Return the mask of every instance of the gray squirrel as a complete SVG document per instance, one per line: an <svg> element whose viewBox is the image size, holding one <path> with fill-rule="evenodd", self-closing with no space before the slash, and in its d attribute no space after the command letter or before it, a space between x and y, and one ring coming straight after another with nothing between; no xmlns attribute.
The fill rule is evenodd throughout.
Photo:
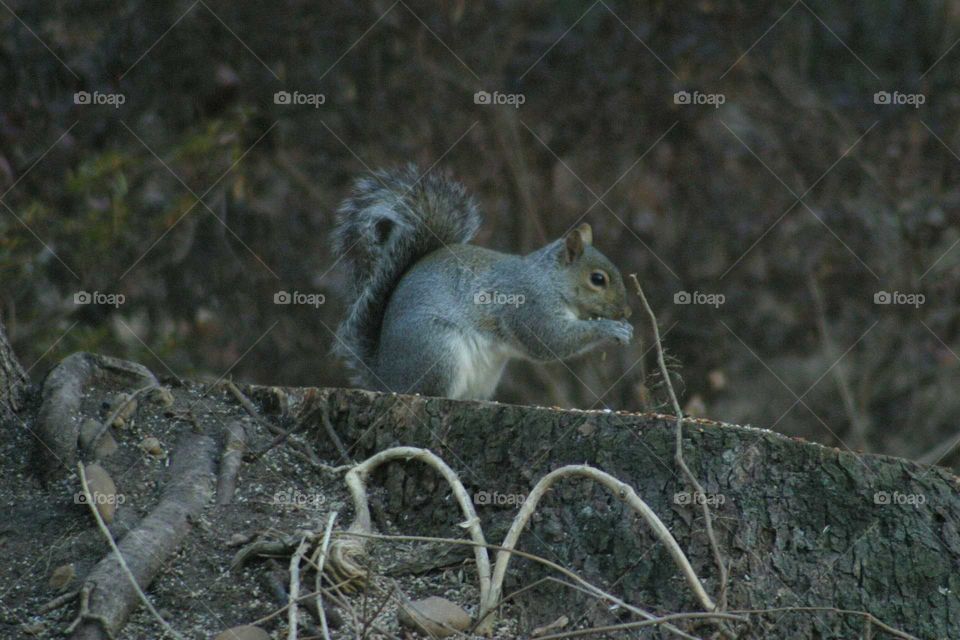
<svg viewBox="0 0 960 640"><path fill-rule="evenodd" d="M436 173L420 177L414 165L399 169L379 171L356 181L352 193L339 208L334 233L334 253L350 267L353 301L336 334L334 352L344 358L355 373L354 384L377 390L466 399L488 399L493 395L505 366L512 357L538 361L565 360L607 344L629 344L633 333L622 275L609 259L592 246L592 228L584 223L557 240L527 255L511 255L468 244L482 223L477 206L461 184Z"/></svg>

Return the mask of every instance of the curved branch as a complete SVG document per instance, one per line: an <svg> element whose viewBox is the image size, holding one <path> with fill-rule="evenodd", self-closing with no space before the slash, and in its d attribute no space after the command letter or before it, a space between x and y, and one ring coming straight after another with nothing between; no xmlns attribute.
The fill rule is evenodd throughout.
<svg viewBox="0 0 960 640"><path fill-rule="evenodd" d="M455 497L467 520L459 525L467 530L475 543L474 548L475 557L480 584L480 617L485 616L492 603L496 603L496 599L491 600L489 596L491 588L491 573L489 556L486 547L486 542L471 500L457 474L440 458L428 450L420 448L400 446L388 449L378 453L352 468L346 475L345 480L353 500L355 511L355 518L348 531L353 532L372 533L372 526L366 490L366 480L377 467L387 462L395 460L415 460L425 463L441 474L451 487ZM331 561L336 553L331 548Z"/></svg>
<svg viewBox="0 0 960 640"><path fill-rule="evenodd" d="M635 492L629 485L602 471L587 465L567 465L551 472L545 476L536 484L519 511L506 535L502 546L506 549L497 553L492 582L487 608L496 603L499 599L511 554L523 530L545 492L555 483L562 478L572 476L582 476L593 480L605 486L609 491L643 517L658 538L665 546L703 607L707 611L712 611L716 608L714 603L706 592L688 560L669 530L658 517Z"/></svg>

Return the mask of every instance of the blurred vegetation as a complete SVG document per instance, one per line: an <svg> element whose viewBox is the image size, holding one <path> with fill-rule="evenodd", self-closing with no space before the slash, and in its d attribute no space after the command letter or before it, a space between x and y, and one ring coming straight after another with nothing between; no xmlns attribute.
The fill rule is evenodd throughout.
<svg viewBox="0 0 960 640"><path fill-rule="evenodd" d="M602 250L641 280L658 313L690 410L732 422L751 423L837 445L955 463L960 374L960 190L960 95L956 81L960 4L944 1L867 3L791 2L514 2L418 1L237 3L205 0L198 3L18 1L0 14L0 310L17 351L35 379L71 350L85 349L139 360L160 373L297 385L344 385L345 371L328 353L348 288L327 247L332 216L351 179L365 170L412 161L450 171L478 195L487 219L477 242L503 251L528 252L562 233L585 213ZM647 327L644 340L627 349L543 368L517 363L508 373L498 397L517 402L631 409L659 408ZM276 290L324 293L328 302L319 308L274 305ZM474 104L477 90L524 94L521 108ZM923 293L922 306L874 304L876 291ZM724 294L720 307L673 304L679 291ZM325 94L323 106L275 104L277 91ZM877 91L924 94L923 106L874 104ZM123 305L74 304L77 291L123 293ZM723 94L722 106L675 104L675 91ZM121 106L74 104L76 91L125 96Z"/></svg>

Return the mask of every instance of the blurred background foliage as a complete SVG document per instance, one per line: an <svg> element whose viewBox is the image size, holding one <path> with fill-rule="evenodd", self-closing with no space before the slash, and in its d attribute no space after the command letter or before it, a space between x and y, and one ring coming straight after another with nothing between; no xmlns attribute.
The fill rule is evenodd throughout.
<svg viewBox="0 0 960 640"><path fill-rule="evenodd" d="M140 361L162 374L292 385L346 385L345 369L327 354L345 302L346 282L328 247L333 211L358 173L410 161L455 175L475 193L486 215L478 243L505 251L527 252L560 235L582 216L594 226L597 245L628 273L637 272L656 310L688 412L733 422L750 423L834 445L956 464L960 409L960 246L960 99L956 71L960 55L960 2L824 2L487 1L254 2L38 2L8 2L0 16L0 310L16 349L36 381L63 355L82 348ZM635 315L642 342L561 365L512 365L497 396L503 401L634 410L664 409L644 315ZM521 108L474 104L477 90L524 94ZM279 290L325 294L321 307L274 305ZM722 106L675 104L674 93L682 90L724 95ZM878 291L923 293L922 306L874 304ZM323 106L276 104L277 91L325 94ZM875 104L877 91L923 94L922 106ZM123 294L123 305L74 304L79 291ZM123 105L77 105L77 91L123 95ZM681 291L724 295L720 306L674 304Z"/></svg>

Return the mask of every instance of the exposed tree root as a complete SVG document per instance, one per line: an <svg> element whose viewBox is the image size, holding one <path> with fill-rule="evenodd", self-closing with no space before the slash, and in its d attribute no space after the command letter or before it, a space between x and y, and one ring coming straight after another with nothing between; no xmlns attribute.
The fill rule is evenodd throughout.
<svg viewBox="0 0 960 640"><path fill-rule="evenodd" d="M480 584L480 601L477 630L481 634L489 635L496 620L495 611L498 604L510 557L524 528L544 493L560 478L572 476L587 477L603 485L643 517L660 541L664 544L703 607L710 612L716 608L683 552L667 528L651 509L636 494L630 486L599 470L586 465L569 465L551 472L536 484L515 518L498 553L492 580L486 541L470 498L456 473L432 452L414 447L396 447L382 451L348 471L345 480L353 499L356 515L348 533L373 533L365 482L372 471L385 462L398 459L405 460L416 459L426 463L438 471L448 483L467 520L459 526L469 530L473 543ZM329 562L332 574L339 580L366 579L361 559L366 552L361 538L339 537L332 546Z"/></svg>
<svg viewBox="0 0 960 640"><path fill-rule="evenodd" d="M372 526L366 489L366 482L370 474L380 465L393 460L416 460L426 463L440 473L449 484L466 519L460 526L468 530L474 542L478 543L474 551L480 583L482 616L486 614L489 601L490 579L490 561L485 548L486 542L471 500L456 473L441 459L430 451L413 447L395 447L381 452L354 467L347 473L345 480L354 503L355 518L348 531L372 533ZM363 539L342 537L335 540L330 547L328 562L329 571L336 581L360 583L366 583L367 572L362 563L365 552Z"/></svg>
<svg viewBox="0 0 960 640"><path fill-rule="evenodd" d="M658 517L634 491L630 486L604 472L586 465L568 465L550 473L539 480L527 497L504 539L503 546L506 550L498 552L493 575L493 586L489 596L494 603L499 599L510 558L510 550L514 549L523 530L546 491L559 480L566 477L585 477L601 484L620 500L627 504L643 518L666 548L704 609L711 612L716 606L704 589L698 577L681 549L669 530Z"/></svg>
<svg viewBox="0 0 960 640"><path fill-rule="evenodd" d="M164 563L178 548L190 529L189 519L197 517L212 497L216 446L211 438L195 434L184 434L174 452L170 471L171 481L159 503L144 519L121 540L117 547L137 584L144 588L150 584ZM116 634L139 601L138 594L128 580L115 551L103 558L86 578L86 583L93 586L89 603L89 613L103 623L82 622L70 636L72 640L101 640L109 634Z"/></svg>
<svg viewBox="0 0 960 640"><path fill-rule="evenodd" d="M220 506L229 504L232 500L236 488L237 476L243 460L243 455L246 448L246 432L242 423L234 421L227 425L225 432L225 441L219 467L216 495L216 504Z"/></svg>
<svg viewBox="0 0 960 640"><path fill-rule="evenodd" d="M84 394L91 389L115 386L157 386L158 382L152 373L141 365L105 356L79 352L64 358L48 375L44 383L36 430L41 442L38 451L43 475L48 479L72 470L77 458L79 430L82 421L78 419Z"/></svg>
<svg viewBox="0 0 960 640"><path fill-rule="evenodd" d="M183 640L183 637L166 622L143 592L131 571L101 515L92 496L87 480L83 463L77 463L83 492L86 498L86 503L95 519L100 530L114 553L113 557L117 562L128 582L129 586L155 619L160 623L164 630L177 640ZM110 634L110 621L104 615L86 612L83 602L77 619L78 623L89 618L96 621L105 632ZM94 583L88 580L87 584L93 587Z"/></svg>

